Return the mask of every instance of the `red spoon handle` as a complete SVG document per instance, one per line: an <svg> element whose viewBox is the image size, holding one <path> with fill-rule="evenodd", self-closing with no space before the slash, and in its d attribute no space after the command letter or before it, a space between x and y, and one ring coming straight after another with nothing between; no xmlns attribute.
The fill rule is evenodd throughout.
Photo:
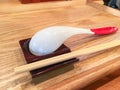
<svg viewBox="0 0 120 90"><path fill-rule="evenodd" d="M105 27L101 28L91 29L92 32L94 32L94 34L101 35L106 34L110 34L114 33L119 29L116 27Z"/></svg>

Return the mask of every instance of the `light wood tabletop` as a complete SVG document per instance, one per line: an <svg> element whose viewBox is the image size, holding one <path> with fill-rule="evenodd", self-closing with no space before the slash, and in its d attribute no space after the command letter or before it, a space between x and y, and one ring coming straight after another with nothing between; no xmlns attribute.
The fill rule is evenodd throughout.
<svg viewBox="0 0 120 90"><path fill-rule="evenodd" d="M102 80L103 77L107 77L102 81L106 81L106 82L110 80L110 76L115 78L120 75L120 73L119 72L116 76L113 72L120 69L120 46L106 50L91 54L78 57L80 61L52 71L33 79L32 78L29 72L20 73L16 73L14 72L14 68L24 64L26 64L26 62L19 44L19 40L20 40L32 37L34 33L46 27L59 25L68 26L87 28L95 28L109 26L114 26L118 27L119 30L120 28L120 19L117 14L116 16L111 13L94 7L92 2L91 1L93 0L89 0L88 5L86 0L61 1L55 2L51 2L35 4L23 5L18 2L19 1L13 0L13 4L8 0L5 1L7 2L1 2L0 15L0 71L0 90L79 90L82 88L88 90L90 90L88 85L96 85L93 83L98 80ZM103 43L115 40L119 40L120 38L120 30L117 31L119 32L109 35L100 36L92 35L76 35L68 39L65 43L72 51L89 47ZM102 84L103 88L98 87L94 88L97 89L104 90L105 86L110 86L110 84L104 86ZM104 7L105 8L102 4L100 7ZM108 9L112 10L114 9L110 8ZM111 81L112 83L115 81Z"/></svg>

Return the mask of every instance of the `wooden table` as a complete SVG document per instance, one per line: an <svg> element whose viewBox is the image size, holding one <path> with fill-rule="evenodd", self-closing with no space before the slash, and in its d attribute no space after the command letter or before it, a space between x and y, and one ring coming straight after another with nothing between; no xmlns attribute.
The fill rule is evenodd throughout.
<svg viewBox="0 0 120 90"><path fill-rule="evenodd" d="M108 50L106 50L92 54L78 57L82 60L82 61L63 67L50 72L40 76L39 77L32 80L31 76L29 72L21 73L16 74L13 69L18 66L22 65L26 63L20 47L18 41L19 43L19 40L27 38L32 37L33 34L39 30L49 26L60 25L79 27L88 28L94 28L106 26L115 26L119 28L120 28L120 18L111 14L92 7L88 5L86 5L86 1L81 0L77 1L78 0L74 1L68 1L69 4L61 5L63 2L59 2L60 7L59 5L58 7L58 2L50 3L46 3L48 7L43 8L35 9L35 5L32 4L27 6L28 5L23 5L23 7L17 6L17 2L14 7L10 7L10 11L9 9L5 9L5 2L1 7L3 6L2 11L0 11L0 51L0 90L43 90L47 89L48 90L78 90L81 88L90 90L90 88L93 88L97 89L104 90L104 84L109 81L112 80L120 75L118 72L114 73L113 72L120 69L120 48L119 46ZM119 34L120 36L120 31L119 31L115 34L104 36L78 35L72 37L65 42L66 45L71 48L72 51L88 47L102 43L112 41L110 40L120 39ZM28 7L33 6L34 9L27 8ZM50 8L48 8L52 5L56 5L54 7ZM93 82L97 81L97 84L93 83ZM98 87L102 84L101 88ZM66 1L63 3L67 3L67 1ZM44 6L46 4L45 3L43 3ZM23 9L26 7L27 9ZM96 85L96 87L94 86L92 85ZM9 5L8 3L7 6ZM18 8L13 8L16 7ZM6 11L9 10L8 12Z"/></svg>

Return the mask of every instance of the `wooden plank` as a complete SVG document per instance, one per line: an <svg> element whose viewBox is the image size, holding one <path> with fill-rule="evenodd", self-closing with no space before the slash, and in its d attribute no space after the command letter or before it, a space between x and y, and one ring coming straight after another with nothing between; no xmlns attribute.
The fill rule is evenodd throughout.
<svg viewBox="0 0 120 90"><path fill-rule="evenodd" d="M33 11L26 9L27 12L23 12L16 9L15 13L9 14L1 14L0 17L0 67L1 65L0 70L1 70L0 75L0 90L4 90L8 89L13 90L22 89L29 90L33 90L33 88L36 90L43 90L52 86L64 80L76 76L74 75L79 75L83 73L86 75L85 73L89 73L90 71L88 70L95 70L97 71L96 67L102 67L99 65L104 65L104 68L108 66L104 63L114 62L114 66L118 68L113 68L113 71L120 68L120 67L117 67L120 65L118 60L114 60L120 57L120 48L118 47L105 51L100 52L96 54L86 55L78 58L81 60L86 58L86 60L64 67L48 73L37 78L39 83L39 84L34 85L36 84L31 83L32 80L30 75L29 72L21 73L18 74L14 73L13 69L18 66L22 65L26 63L24 58L20 47L18 42L19 40L32 37L33 34L39 30L40 30L49 26L60 25L79 27L88 28L93 28L107 26L115 26L119 28L120 28L119 22L120 18L117 17L107 13L100 11L99 10L84 4L82 5L75 5L74 1L72 7L72 3L69 7L63 6L60 7L62 8L48 9L34 10ZM81 35L77 35L69 39L64 43L69 47L70 47L72 51L79 49L77 48L81 49L102 43L111 41L116 39L120 39L119 34L120 36L120 31L119 31L115 34L114 34L106 36L101 36ZM96 80L104 76L103 72L100 77L98 76ZM88 57L96 55L95 57L88 58ZM112 68L111 67L108 69L104 69L108 71ZM92 83L91 82L84 84L86 85L90 83ZM105 75L106 75L110 73L106 73ZM89 79L88 77L88 81L90 81ZM111 66L113 65L108 64ZM35 78L33 81L36 80Z"/></svg>
<svg viewBox="0 0 120 90"><path fill-rule="evenodd" d="M120 90L120 76L118 77L104 85L98 88L97 90Z"/></svg>
<svg viewBox="0 0 120 90"><path fill-rule="evenodd" d="M22 4L17 0L8 0L6 1L0 1L1 2L0 5L1 9L0 7L0 14L16 13L23 12L34 11L38 10L42 10L53 9L63 7L67 7L76 6L83 5L87 2L84 0L85 1L81 0L77 0L73 1L75 0L71 1L62 1L48 2L37 3L35 4L36 3L26 4Z"/></svg>
<svg viewBox="0 0 120 90"><path fill-rule="evenodd" d="M93 83L92 83L89 85L83 88L82 90L96 90L100 88L101 88L102 89L103 90L105 89L103 89L101 87L103 87L110 82L120 76L120 71L119 73L120 69L118 70L117 70L110 74L100 79ZM106 90L107 88L106 86L105 90ZM113 85L115 85L114 83ZM113 90L114 90L114 89L113 88Z"/></svg>
<svg viewBox="0 0 120 90"><path fill-rule="evenodd" d="M100 1L96 2L95 0L87 0L87 4L102 11L103 11L107 12L116 16L119 16L120 18L120 11L118 9L114 9L110 7L104 5L100 3L98 2Z"/></svg>
<svg viewBox="0 0 120 90"><path fill-rule="evenodd" d="M74 76L64 80L60 82L55 85L51 86L52 87L45 89L48 90L77 90L82 88L87 85L87 84L95 81L99 79L97 78L98 76L102 78L104 75L108 75L107 74L112 72L117 69L120 65L117 63L120 63L119 58L118 58L114 60L106 63L104 64L89 70L82 73L78 74ZM104 89L106 90L108 88ZM118 62L115 61L117 60ZM103 90L102 88L101 90ZM110 70L112 71L109 71Z"/></svg>

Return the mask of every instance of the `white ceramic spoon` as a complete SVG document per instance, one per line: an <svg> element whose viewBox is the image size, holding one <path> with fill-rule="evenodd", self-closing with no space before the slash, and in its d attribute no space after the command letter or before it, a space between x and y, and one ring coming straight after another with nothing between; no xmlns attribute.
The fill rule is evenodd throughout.
<svg viewBox="0 0 120 90"><path fill-rule="evenodd" d="M52 26L54 27L49 27L39 31L34 35L30 41L29 45L29 49L31 53L37 56L39 56L49 54L53 52L59 48L65 41L66 40L70 37L77 34L99 34L97 35L105 34L109 34L113 33L117 31L117 28L115 27L106 27L94 29L87 29L79 28L64 26Z"/></svg>

